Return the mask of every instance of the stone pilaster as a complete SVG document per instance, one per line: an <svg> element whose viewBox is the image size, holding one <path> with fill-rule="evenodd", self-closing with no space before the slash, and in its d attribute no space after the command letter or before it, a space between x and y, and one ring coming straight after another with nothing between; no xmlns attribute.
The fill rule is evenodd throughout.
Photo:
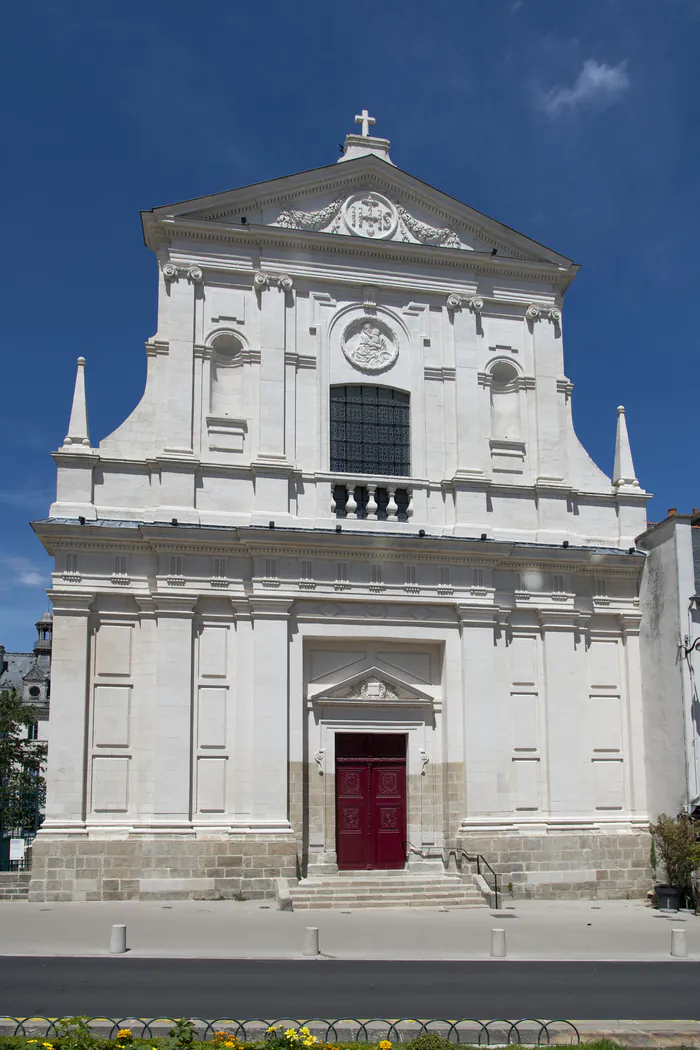
<svg viewBox="0 0 700 1050"><path fill-rule="evenodd" d="M51 688L51 744L48 755L46 820L42 834L58 827L68 830L83 828L85 819L86 755L85 725L88 721L90 648L89 618L93 595L85 594L67 595L54 591L49 593L54 607Z"/></svg>
<svg viewBox="0 0 700 1050"><path fill-rule="evenodd" d="M157 769L154 785L154 820L166 824L188 824L191 816L192 710L193 620L196 598L183 596L156 595L153 599L158 626L157 637L157 659L156 714L157 736L154 758Z"/></svg>

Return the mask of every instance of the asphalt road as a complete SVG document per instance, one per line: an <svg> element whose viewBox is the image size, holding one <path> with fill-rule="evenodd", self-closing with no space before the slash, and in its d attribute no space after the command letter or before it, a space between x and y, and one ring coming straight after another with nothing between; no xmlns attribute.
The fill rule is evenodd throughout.
<svg viewBox="0 0 700 1050"><path fill-rule="evenodd" d="M319 960L285 961L126 958L70 958L0 957L0 1013L15 1016L41 1015L52 1017L78 1014L139 1017L174 1016L261 1018L359 1017L474 1018L523 1017L587 1019L700 1020L700 963L694 962L551 962L488 961L484 962L347 961Z"/></svg>

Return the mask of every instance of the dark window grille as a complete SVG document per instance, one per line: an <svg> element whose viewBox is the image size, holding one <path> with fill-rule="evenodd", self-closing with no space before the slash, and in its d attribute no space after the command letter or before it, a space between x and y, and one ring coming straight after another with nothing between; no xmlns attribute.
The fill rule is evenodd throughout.
<svg viewBox="0 0 700 1050"><path fill-rule="evenodd" d="M332 472L392 476L408 476L410 472L410 399L407 393L389 388L365 385L332 387L330 395L330 468Z"/></svg>

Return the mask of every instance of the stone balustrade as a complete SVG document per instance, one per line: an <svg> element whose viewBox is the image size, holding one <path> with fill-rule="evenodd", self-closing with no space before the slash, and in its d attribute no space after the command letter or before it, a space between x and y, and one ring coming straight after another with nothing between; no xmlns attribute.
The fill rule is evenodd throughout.
<svg viewBox="0 0 700 1050"><path fill-rule="evenodd" d="M406 522L410 520L413 513L413 491L411 486L394 480L377 480L351 480L331 482L331 512L336 518L375 521Z"/></svg>

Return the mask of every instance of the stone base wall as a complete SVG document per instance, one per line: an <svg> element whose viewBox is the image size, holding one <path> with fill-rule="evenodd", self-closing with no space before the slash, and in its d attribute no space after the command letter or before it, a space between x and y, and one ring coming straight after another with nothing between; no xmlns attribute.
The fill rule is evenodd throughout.
<svg viewBox="0 0 700 1050"><path fill-rule="evenodd" d="M29 900L37 902L56 901L230 899L240 894L247 898L275 897L279 877L297 879L297 852L293 834L282 835L248 836L223 840L204 840L169 837L102 840L78 837L69 839L37 838L34 843Z"/></svg>
<svg viewBox="0 0 700 1050"><path fill-rule="evenodd" d="M0 872L0 901L23 900L27 899L32 872L28 870L20 871Z"/></svg>
<svg viewBox="0 0 700 1050"><path fill-rule="evenodd" d="M514 897L528 899L619 899L644 898L652 886L653 880L649 862L650 838L646 832L607 834L591 833L552 833L539 835L519 834L461 834L457 844L469 852L482 854L499 874L502 888L507 892L511 883Z"/></svg>

